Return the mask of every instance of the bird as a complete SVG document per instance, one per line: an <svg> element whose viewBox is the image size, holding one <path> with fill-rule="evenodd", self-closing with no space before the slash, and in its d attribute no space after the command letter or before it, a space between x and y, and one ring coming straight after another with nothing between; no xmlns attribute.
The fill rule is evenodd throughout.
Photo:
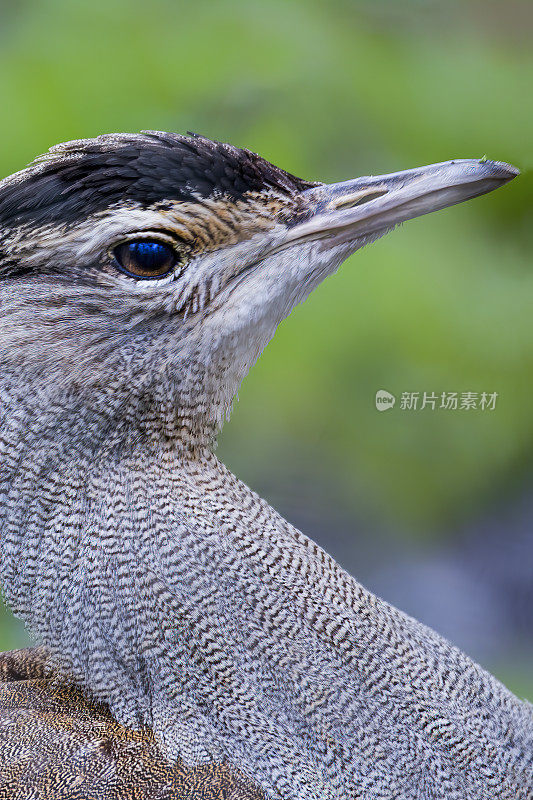
<svg viewBox="0 0 533 800"><path fill-rule="evenodd" d="M483 158L453 160L384 175L361 177L330 184L298 178L250 151L198 135L149 131L106 135L56 145L24 169L0 181L0 401L0 581L7 603L33 634L38 647L0 657L0 798L279 798L286 800L531 800L533 796L533 706L520 699L440 635L371 593L232 473L216 458L215 443L242 381L273 336L279 323L351 254L408 220L494 190L517 176L515 167Z"/></svg>

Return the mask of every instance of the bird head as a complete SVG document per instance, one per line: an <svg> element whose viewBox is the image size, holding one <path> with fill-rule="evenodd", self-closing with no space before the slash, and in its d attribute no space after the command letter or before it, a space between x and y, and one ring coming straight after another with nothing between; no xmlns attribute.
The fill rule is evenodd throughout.
<svg viewBox="0 0 533 800"><path fill-rule="evenodd" d="M91 418L108 434L136 426L137 433L158 428L194 445L211 439L227 414L240 383L285 316L349 255L404 221L498 188L517 174L513 167L485 160L452 161L393 174L326 184L299 179L248 151L193 135L147 132L139 135L115 134L57 145L26 169L0 182L0 294L2 321L0 341L8 384L63 410L91 430Z"/></svg>

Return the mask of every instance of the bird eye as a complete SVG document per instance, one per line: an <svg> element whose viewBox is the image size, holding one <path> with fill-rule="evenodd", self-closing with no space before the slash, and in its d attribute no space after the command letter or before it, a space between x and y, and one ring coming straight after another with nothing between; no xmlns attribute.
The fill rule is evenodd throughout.
<svg viewBox="0 0 533 800"><path fill-rule="evenodd" d="M157 241L138 240L123 243L114 248L113 254L119 268L126 274L135 277L148 279L161 277L170 273L176 264L177 256L175 251L170 245Z"/></svg>

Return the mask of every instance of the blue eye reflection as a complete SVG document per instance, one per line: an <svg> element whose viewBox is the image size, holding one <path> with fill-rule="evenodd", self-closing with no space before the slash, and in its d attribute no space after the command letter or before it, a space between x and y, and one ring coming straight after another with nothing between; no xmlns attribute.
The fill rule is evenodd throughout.
<svg viewBox="0 0 533 800"><path fill-rule="evenodd" d="M118 266L123 272L133 277L150 278L161 277L170 273L173 269L177 260L177 255L174 249L168 244L156 241L144 240L133 240L117 246L113 252Z"/></svg>

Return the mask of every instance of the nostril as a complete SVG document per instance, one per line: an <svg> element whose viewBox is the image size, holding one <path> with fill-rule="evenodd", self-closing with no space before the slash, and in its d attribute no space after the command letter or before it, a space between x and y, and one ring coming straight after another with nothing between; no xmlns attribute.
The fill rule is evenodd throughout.
<svg viewBox="0 0 533 800"><path fill-rule="evenodd" d="M341 210L355 207L361 205L384 195L389 191L385 188L381 187L381 188L370 189L357 192L352 195L345 196L335 203L335 207L337 210Z"/></svg>

